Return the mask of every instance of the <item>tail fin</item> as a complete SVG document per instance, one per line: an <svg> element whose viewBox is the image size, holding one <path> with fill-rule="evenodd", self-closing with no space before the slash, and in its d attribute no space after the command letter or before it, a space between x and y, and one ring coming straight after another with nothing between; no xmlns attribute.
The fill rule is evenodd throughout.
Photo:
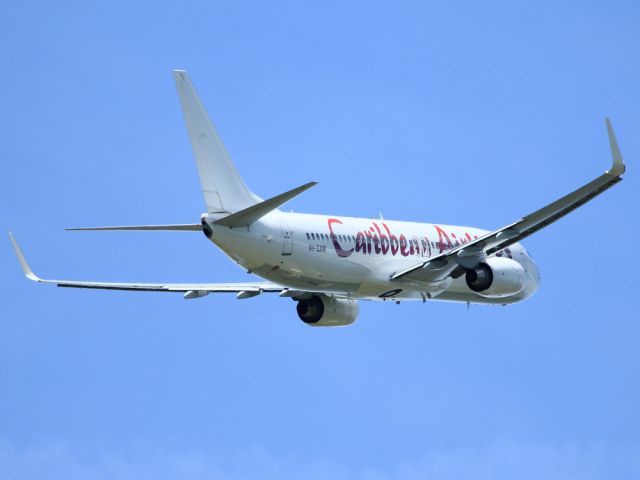
<svg viewBox="0 0 640 480"><path fill-rule="evenodd" d="M209 213L222 212L234 213L258 203L262 200L251 192L238 174L201 101L186 71L174 70L173 74L199 175L206 206Z"/></svg>

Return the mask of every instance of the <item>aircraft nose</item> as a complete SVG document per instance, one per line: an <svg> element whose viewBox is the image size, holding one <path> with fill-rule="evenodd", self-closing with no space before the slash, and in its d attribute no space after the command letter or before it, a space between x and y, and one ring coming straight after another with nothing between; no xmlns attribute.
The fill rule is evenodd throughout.
<svg viewBox="0 0 640 480"><path fill-rule="evenodd" d="M537 288L540 284L542 280L540 270L536 263L532 261L531 264L531 275L536 287Z"/></svg>
<svg viewBox="0 0 640 480"><path fill-rule="evenodd" d="M525 266L526 274L527 282L526 280L527 285L525 288L528 297L537 291L540 285L541 281L541 275L540 270L538 266L532 257L527 251L523 249L523 253L525 254Z"/></svg>

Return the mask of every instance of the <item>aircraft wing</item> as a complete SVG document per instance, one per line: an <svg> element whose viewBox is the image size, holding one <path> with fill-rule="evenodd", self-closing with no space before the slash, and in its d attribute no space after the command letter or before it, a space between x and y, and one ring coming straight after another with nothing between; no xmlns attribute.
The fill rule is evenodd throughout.
<svg viewBox="0 0 640 480"><path fill-rule="evenodd" d="M66 228L67 231L199 231L201 232L203 228L201 224L173 224L169 225L146 225L124 226L111 226L89 227L82 227Z"/></svg>
<svg viewBox="0 0 640 480"><path fill-rule="evenodd" d="M622 180L621 176L626 170L610 120L605 118L613 162L609 170L589 183L548 205L527 215L512 223L463 245L458 246L447 252L443 253L412 267L395 273L391 276L392 280L401 278L425 282L440 281L451 275L455 278L463 273L465 268L473 268L485 258L523 239L556 221L589 201Z"/></svg>
<svg viewBox="0 0 640 480"><path fill-rule="evenodd" d="M115 290L146 291L183 292L188 299L201 297L209 293L229 292L238 294L238 298L248 298L264 292L278 292L285 296L291 296L290 291L284 286L269 282L225 283L191 284L151 283L115 283L42 279L33 272L26 259L13 234L9 233L10 238L22 269L26 277L33 281L41 283L54 284L60 287Z"/></svg>

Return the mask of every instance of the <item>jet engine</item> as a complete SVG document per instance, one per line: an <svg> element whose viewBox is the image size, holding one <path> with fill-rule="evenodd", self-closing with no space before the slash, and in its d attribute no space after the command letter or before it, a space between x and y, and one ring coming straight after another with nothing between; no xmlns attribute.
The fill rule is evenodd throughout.
<svg viewBox="0 0 640 480"><path fill-rule="evenodd" d="M307 324L314 327L323 326L344 326L352 324L356 319L359 313L359 306L357 301L350 299L340 298L324 295L314 295L309 298L299 300L297 306L297 312L301 320Z"/></svg>
<svg viewBox="0 0 640 480"><path fill-rule="evenodd" d="M483 297L492 298L500 298L514 295L522 291L524 287L525 273L523 267L517 262L509 258L497 257L490 257L474 268L466 271L465 279L469 288Z"/></svg>

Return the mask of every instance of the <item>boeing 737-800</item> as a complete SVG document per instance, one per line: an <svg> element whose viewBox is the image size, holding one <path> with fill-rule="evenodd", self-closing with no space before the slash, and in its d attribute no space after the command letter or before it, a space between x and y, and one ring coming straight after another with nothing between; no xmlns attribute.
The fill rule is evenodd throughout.
<svg viewBox="0 0 640 480"><path fill-rule="evenodd" d="M353 324L358 315L358 300L441 300L458 302L505 305L521 301L531 296L538 287L540 279L538 268L520 241L574 210L620 181L625 168L610 121L605 119L613 161L610 169L594 180L562 198L495 231L467 227L283 212L277 207L317 184L311 182L266 200L254 194L238 174L186 72L177 69L173 74L197 167L206 208L198 224L124 226L76 228L69 230L167 230L200 231L241 267L265 280L245 283L179 284L113 283L41 279L33 273L14 237L10 236L21 266L27 278L37 282L55 284L61 287L146 291L182 292L186 300L220 292L234 292L239 300L270 292L297 301L297 313L301 320L312 326L337 326Z"/></svg>

